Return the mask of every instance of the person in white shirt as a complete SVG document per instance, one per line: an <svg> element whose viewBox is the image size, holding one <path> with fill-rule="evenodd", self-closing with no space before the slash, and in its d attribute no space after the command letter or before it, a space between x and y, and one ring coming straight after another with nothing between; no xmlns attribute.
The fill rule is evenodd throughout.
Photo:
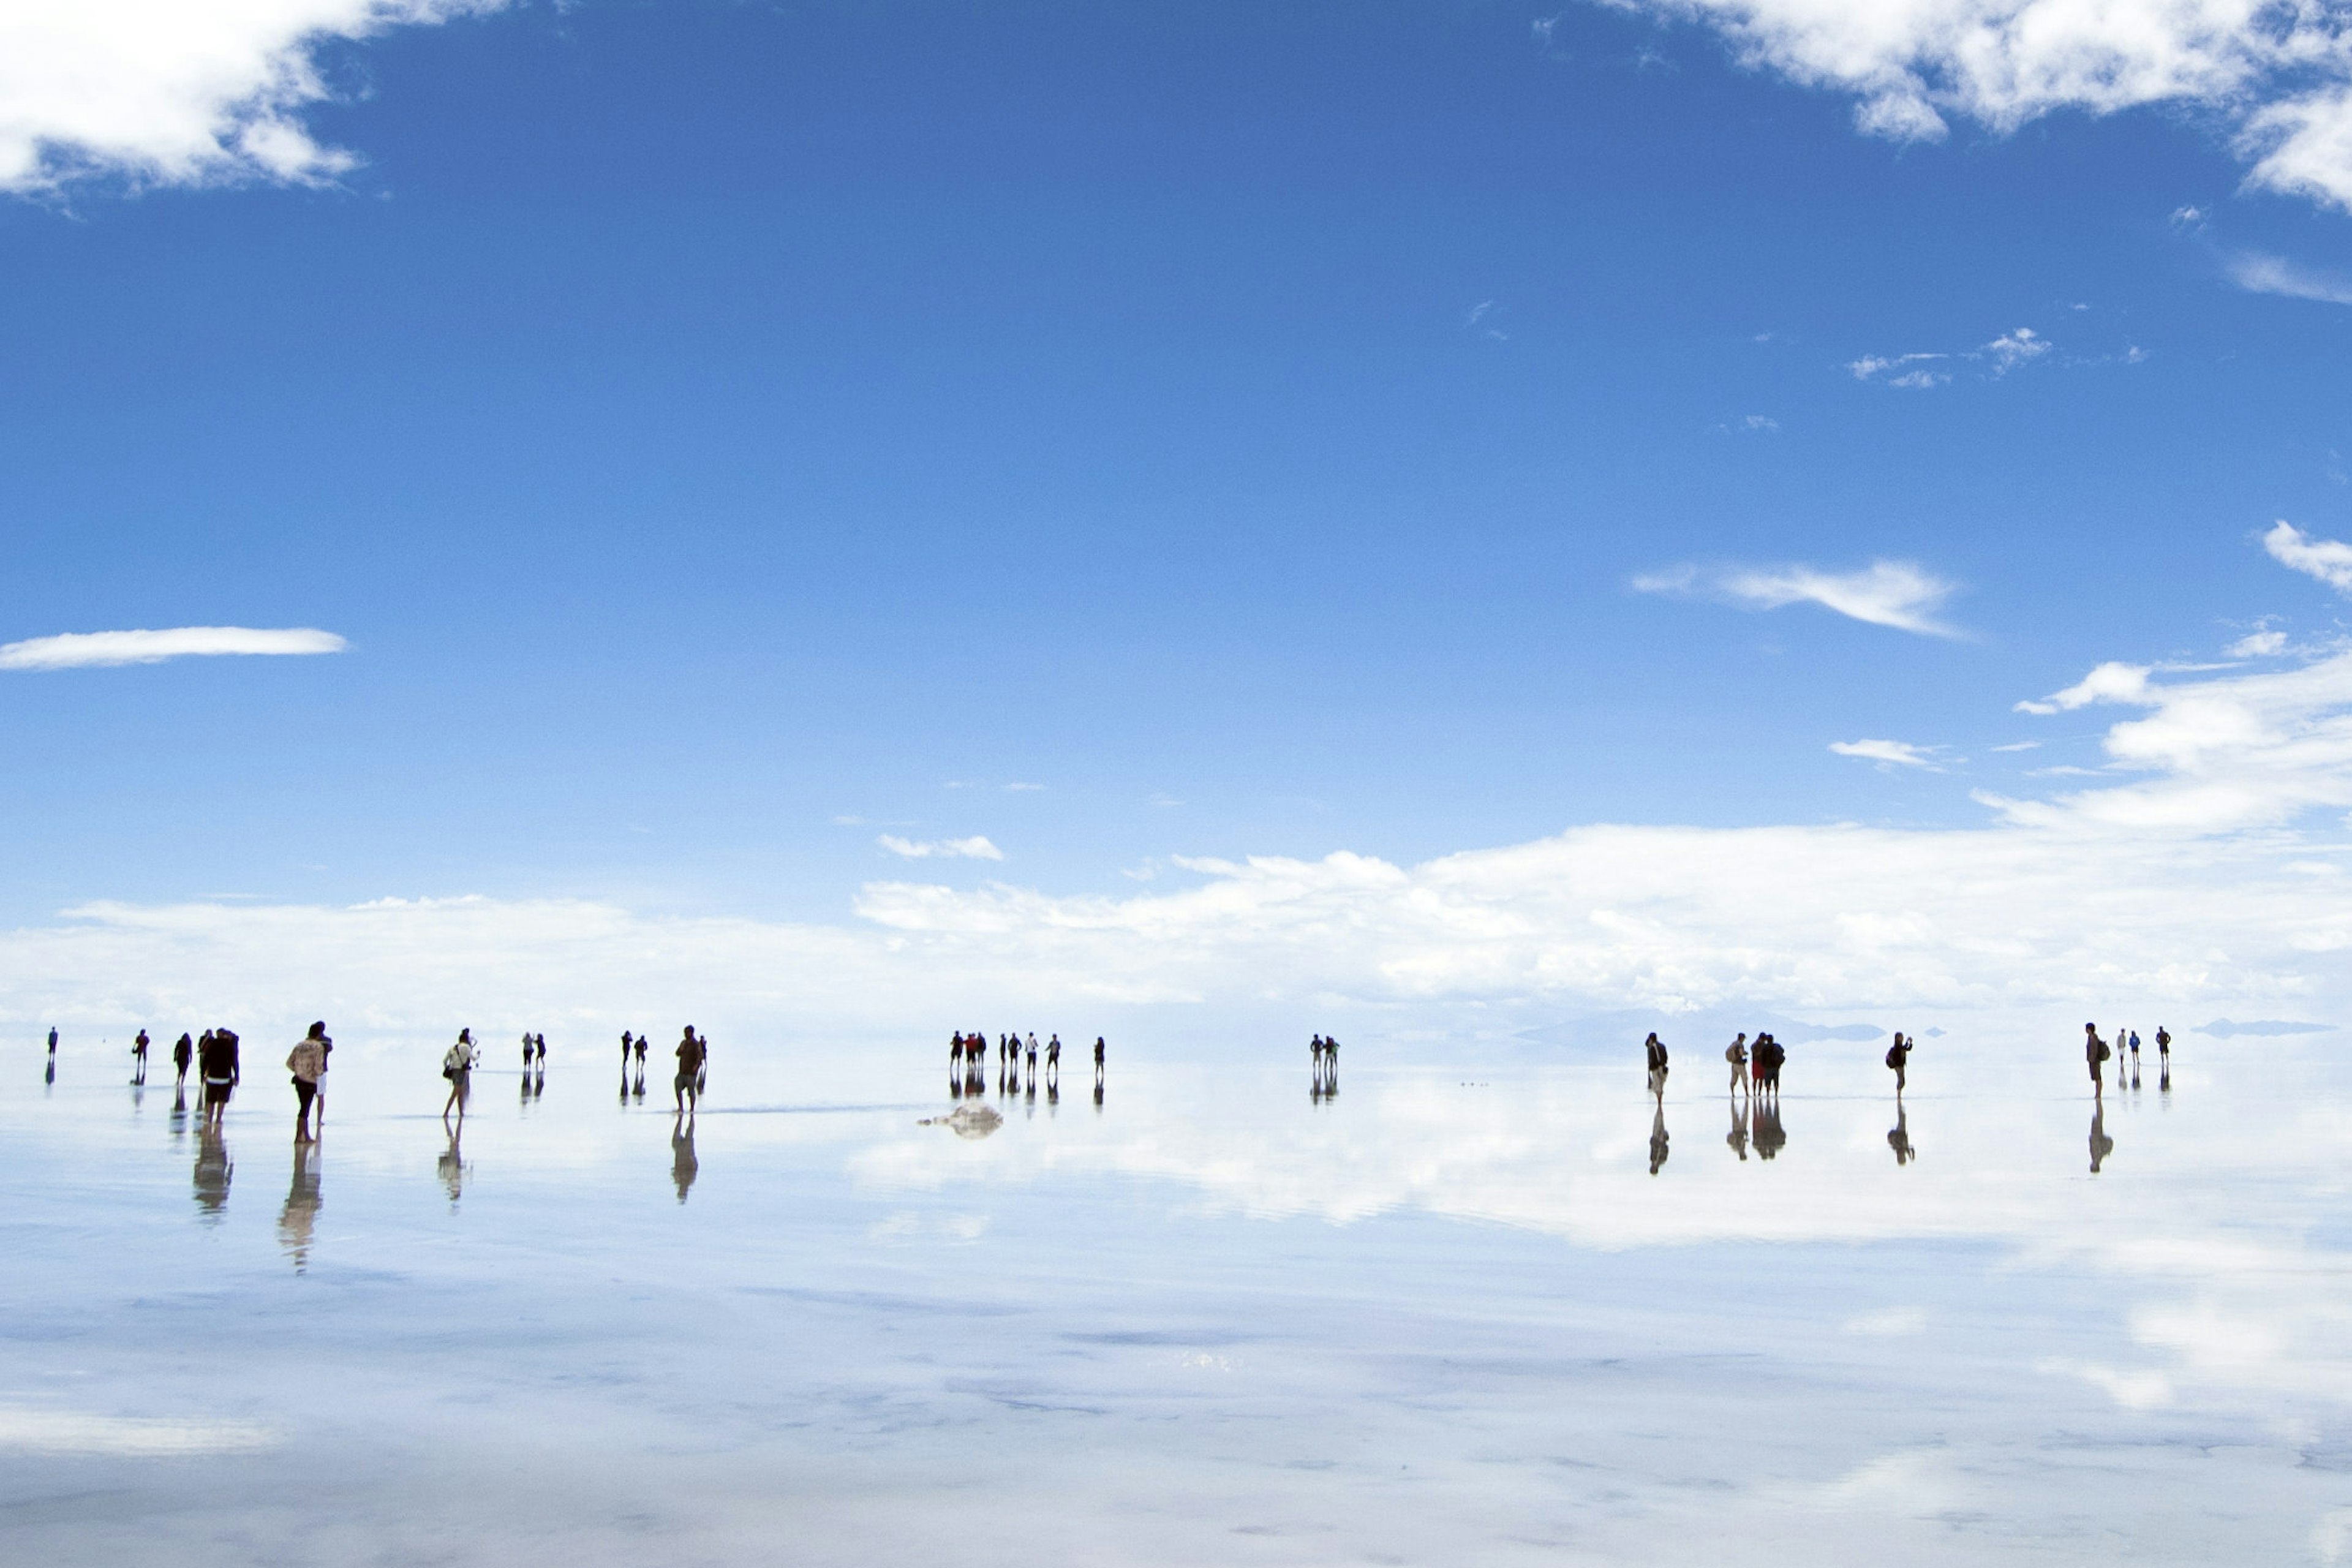
<svg viewBox="0 0 2352 1568"><path fill-rule="evenodd" d="M313 1022L305 1037L291 1051L286 1061L298 1099L298 1115L295 1141L299 1143L314 1142L310 1129L310 1114L327 1068L327 1053L330 1044L323 1021Z"/></svg>

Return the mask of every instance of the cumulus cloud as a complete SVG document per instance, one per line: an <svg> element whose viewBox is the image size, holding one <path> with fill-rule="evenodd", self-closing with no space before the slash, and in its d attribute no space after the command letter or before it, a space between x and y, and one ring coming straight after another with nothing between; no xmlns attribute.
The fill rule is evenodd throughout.
<svg viewBox="0 0 2352 1568"><path fill-rule="evenodd" d="M2191 106L2207 111L2229 126L2234 150L2251 163L2250 183L2344 207L2352 204L2352 17L2339 0L1611 0L1660 17L1697 21L1723 34L1742 63L1806 86L1853 94L1861 132L1900 141L1938 141L1958 119L2006 134L2038 118L2069 109L2100 116L2149 105Z"/></svg>
<svg viewBox="0 0 2352 1568"><path fill-rule="evenodd" d="M2281 520L2263 537L2264 547L2270 555L2285 566L2322 581L2339 593L2352 595L2352 545L2337 541L2315 539Z"/></svg>
<svg viewBox="0 0 2352 1568"><path fill-rule="evenodd" d="M2234 658L2245 658L2274 657L2283 651L2287 642L2287 635L2283 631L2266 628L2250 633L2231 644L2225 651L2228 657Z"/></svg>
<svg viewBox="0 0 2352 1568"><path fill-rule="evenodd" d="M1929 752L1911 743L1889 740L1864 739L1853 742L1832 742L1828 748L1832 753L1877 762L1882 767L1901 766L1942 771Z"/></svg>
<svg viewBox="0 0 2352 1568"><path fill-rule="evenodd" d="M0 645L0 670L47 670L155 663L185 657L320 655L342 651L348 645L341 636L314 628L260 629L229 626L195 626L159 630L134 630L59 635Z"/></svg>
<svg viewBox="0 0 2352 1568"><path fill-rule="evenodd" d="M317 58L324 44L368 38L397 26L429 25L499 8L501 0L0 0L0 189L22 194L50 189L79 176L110 174L146 185L213 184L254 179L299 184L330 180L353 165L352 154L318 142L301 121L302 111L331 95Z"/></svg>
<svg viewBox="0 0 2352 1568"><path fill-rule="evenodd" d="M985 837L919 841L887 834L878 837L877 843L893 854L908 858L972 858L1000 861L1004 858L1003 853Z"/></svg>
<svg viewBox="0 0 2352 1568"><path fill-rule="evenodd" d="M1858 572L1837 574L1805 566L1703 569L1686 565L1636 576L1632 584L1638 592L1716 597L1755 609L1774 609L1811 602L1864 622L1930 636L1953 637L1959 634L1936 618L1935 611L1957 586L1912 563L1881 560Z"/></svg>
<svg viewBox="0 0 2352 1568"><path fill-rule="evenodd" d="M2042 715L2072 710L2100 701L2137 702L2144 700L2152 667L2110 662L2098 666L2080 682L2041 700L2025 700L2013 704L2014 711Z"/></svg>

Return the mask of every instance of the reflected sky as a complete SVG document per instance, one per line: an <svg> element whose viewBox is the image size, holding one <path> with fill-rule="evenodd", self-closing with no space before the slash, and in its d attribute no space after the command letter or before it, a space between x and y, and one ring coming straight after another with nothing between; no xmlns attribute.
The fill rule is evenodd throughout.
<svg viewBox="0 0 2352 1568"><path fill-rule="evenodd" d="M2339 1561L2352 1547L2352 1312L2343 1210L2352 1103L2322 1041L2198 1046L2170 1079L2090 1097L2068 1037L1922 1048L1901 1104L1869 1047L1798 1048L1780 1103L1750 1103L1682 1057L1662 1104L1646 1093L1641 1061L1424 1067L1362 1051L1328 1095L1297 1068L1116 1059L1109 1077L951 1096L922 1051L899 1068L835 1060L768 1068L739 1047L696 1119L594 1072L480 1076L464 1127L444 1131L436 1068L341 1051L322 1142L298 1149L283 1080L249 1078L215 1132L184 1109L27 1058L7 1119L0 1351L0 1536L12 1561L250 1563L259 1543L316 1562L641 1557L735 1561L1647 1563L1702 1549L1710 1563Z"/></svg>

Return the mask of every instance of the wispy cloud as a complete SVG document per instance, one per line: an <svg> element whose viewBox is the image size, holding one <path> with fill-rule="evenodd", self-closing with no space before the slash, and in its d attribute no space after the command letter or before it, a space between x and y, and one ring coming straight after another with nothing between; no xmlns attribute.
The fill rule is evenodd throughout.
<svg viewBox="0 0 2352 1568"><path fill-rule="evenodd" d="M1858 380L1870 381L1884 377L1885 384L1908 389L1927 389L1950 381L1948 373L1933 368L1934 363L1951 357L1942 353L1915 353L1888 356L1866 355L1849 363L1845 368Z"/></svg>
<svg viewBox="0 0 2352 1568"><path fill-rule="evenodd" d="M1759 414L1750 414L1744 416L1741 426L1745 431L1762 434L1777 434L1780 428L1780 421L1770 416Z"/></svg>
<svg viewBox="0 0 2352 1568"><path fill-rule="evenodd" d="M2230 645L2224 651L2231 658L2273 658L2284 650L2288 639L2285 632L2277 629L2264 628L2245 635Z"/></svg>
<svg viewBox="0 0 2352 1568"><path fill-rule="evenodd" d="M2289 568L2321 580L2340 594L2352 595L2352 545L2337 541L2315 539L2281 520L2263 537L2264 548L2272 557Z"/></svg>
<svg viewBox="0 0 2352 1568"><path fill-rule="evenodd" d="M2241 288L2250 291L2341 305L2352 304L2352 279L2311 269L2277 256L2250 252L2236 256L2226 264L2231 279Z"/></svg>
<svg viewBox="0 0 2352 1568"><path fill-rule="evenodd" d="M321 655L342 651L348 645L341 636L312 628L261 629L229 626L195 626L160 630L131 630L59 635L0 645L0 670L40 671L156 663L185 657Z"/></svg>
<svg viewBox="0 0 2352 1568"><path fill-rule="evenodd" d="M1881 560L1860 571L1839 574L1801 565L1769 568L1702 568L1686 565L1635 577L1632 585L1640 592L1717 597L1753 609L1772 609L1810 602L1864 622L1927 636L1958 637L1958 631L1937 619L1935 612L1958 586L1912 563Z"/></svg>
<svg viewBox="0 0 2352 1568"><path fill-rule="evenodd" d="M2079 709L2098 702L2137 703L2145 700L2153 667L2112 661L2096 666L2082 681L2041 700L2019 700L2012 710L2037 715L2049 715Z"/></svg>
<svg viewBox="0 0 2352 1568"><path fill-rule="evenodd" d="M93 174L121 177L142 185L205 185L254 180L311 184L331 180L355 165L352 154L319 143L303 122L302 111L332 96L314 56L326 43L370 37L397 26L434 24L499 8L504 0L242 0L236 5L156 5L142 0L79 0L71 5L12 5L0 53L0 191L40 192Z"/></svg>
<svg viewBox="0 0 2352 1568"><path fill-rule="evenodd" d="M2037 334L2032 329L2020 327L1986 343L1980 353L1992 363L1994 375L1999 376L2045 355L2052 350L2050 342Z"/></svg>
<svg viewBox="0 0 2352 1568"><path fill-rule="evenodd" d="M969 858L1002 861L1006 858L986 837L977 836L962 838L917 841L887 833L877 837L877 843L893 854L908 858Z"/></svg>
<svg viewBox="0 0 2352 1568"><path fill-rule="evenodd" d="M1853 742L1832 742L1828 749L1835 754L1876 762L1884 769L1899 766L1939 772L1944 771L1933 754L1935 748L1923 748L1911 743L1882 739L1864 739Z"/></svg>
<svg viewBox="0 0 2352 1568"><path fill-rule="evenodd" d="M1956 353L1925 352L1888 355L1867 354L1848 363L1844 368L1857 380L1908 390L1925 390L1949 384L1954 376L1945 366L1965 362L1985 367L1986 374L1997 380L2022 366L2042 359L2053 352L2053 343L2030 327L2020 327L2001 334L1976 349Z"/></svg>

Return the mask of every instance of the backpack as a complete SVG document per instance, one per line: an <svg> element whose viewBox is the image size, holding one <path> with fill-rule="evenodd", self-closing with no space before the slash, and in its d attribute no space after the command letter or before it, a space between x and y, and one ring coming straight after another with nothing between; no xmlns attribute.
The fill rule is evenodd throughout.
<svg viewBox="0 0 2352 1568"><path fill-rule="evenodd" d="M1890 1046L1885 1057L1885 1065L1890 1069L1899 1069L1902 1066L1902 1051L1900 1047Z"/></svg>
<svg viewBox="0 0 2352 1568"><path fill-rule="evenodd" d="M2103 1062L2108 1060L2111 1055L2110 1046L2102 1039L2098 1046L2098 1059Z"/></svg>

